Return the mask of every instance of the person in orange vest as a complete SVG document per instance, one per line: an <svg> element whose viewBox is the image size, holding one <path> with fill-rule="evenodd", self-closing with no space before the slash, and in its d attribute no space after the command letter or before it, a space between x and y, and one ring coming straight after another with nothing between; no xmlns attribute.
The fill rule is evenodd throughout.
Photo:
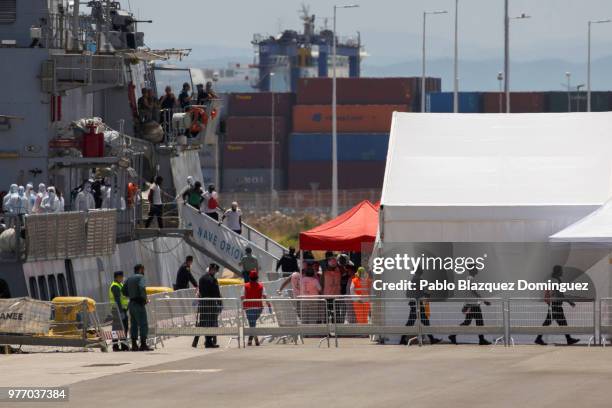
<svg viewBox="0 0 612 408"><path fill-rule="evenodd" d="M359 267L351 282L350 290L350 294L356 297L369 297L371 292L372 281L364 267ZM353 303L353 308L356 320L358 324L367 324L370 310L370 303L364 300L357 298Z"/></svg>
<svg viewBox="0 0 612 408"><path fill-rule="evenodd" d="M249 281L244 284L243 293L241 297L243 301L243 307L248 321L249 327L256 327L257 322L263 310L263 302L256 299L266 299L267 297L264 286L258 281L258 274L257 270L251 270L249 274ZM261 345L257 336L249 336L248 341L248 346L252 346L253 338L255 341L255 346ZM268 301L268 307L271 314L271 306Z"/></svg>

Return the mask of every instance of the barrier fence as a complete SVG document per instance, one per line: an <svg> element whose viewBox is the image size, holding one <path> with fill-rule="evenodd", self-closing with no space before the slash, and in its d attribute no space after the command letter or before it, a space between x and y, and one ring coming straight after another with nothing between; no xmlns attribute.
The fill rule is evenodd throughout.
<svg viewBox="0 0 612 408"><path fill-rule="evenodd" d="M211 322L210 316L217 314L215 299L187 299L165 298L155 302L157 333L164 336L230 336L237 339L259 335L272 340L291 339L296 345L304 336L322 337L320 343L333 337L337 346L339 337L369 336L376 337L382 342L390 336L402 336L421 345L426 336L446 335L477 336L491 336L495 344L514 345L514 336L527 335L574 335L589 336L589 345L600 340L605 344L605 337L612 334L612 299L603 299L599 302L582 299L551 299L548 303L540 299L463 298L439 299L374 298L362 296L320 297L250 299L224 298L218 326L204 325L201 321Z"/></svg>

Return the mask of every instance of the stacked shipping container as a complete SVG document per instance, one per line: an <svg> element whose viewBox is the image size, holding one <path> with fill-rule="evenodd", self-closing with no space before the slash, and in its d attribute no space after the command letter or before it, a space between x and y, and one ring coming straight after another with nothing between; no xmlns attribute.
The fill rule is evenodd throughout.
<svg viewBox="0 0 612 408"><path fill-rule="evenodd" d="M340 78L338 82L337 95L338 157L339 189L351 189L382 188L392 115L394 111L408 112L415 109L414 102L419 100L421 78ZM321 189L329 189L331 185L332 165L332 111L331 106L332 80L325 78L303 79L298 82L297 103L293 110L293 132L290 137L288 176L288 189L308 189L316 186ZM440 79L427 78L427 88L431 91L440 91Z"/></svg>
<svg viewBox="0 0 612 408"><path fill-rule="evenodd" d="M288 134L291 126L291 116L295 95L290 93L271 93L252 93L230 94L228 98L228 115L224 124L225 135L221 149L222 170L221 185L223 191L269 191L271 187L272 146L274 146L274 180L275 188L281 190L286 187L287 145ZM274 145L272 143L272 131L274 125Z"/></svg>

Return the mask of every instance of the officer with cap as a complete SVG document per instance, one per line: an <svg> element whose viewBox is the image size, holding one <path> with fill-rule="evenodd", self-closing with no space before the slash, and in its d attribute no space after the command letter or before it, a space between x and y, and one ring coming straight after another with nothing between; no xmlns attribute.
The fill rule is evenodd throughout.
<svg viewBox="0 0 612 408"><path fill-rule="evenodd" d="M112 309L112 328L113 332L117 333L117 337L113 337L113 351L129 351L129 347L125 342L128 329L128 309L129 299L122 294L124 275L124 271L118 271L114 273L114 279L109 288L108 296L110 302L115 304L117 307ZM120 347L119 343L121 339L121 347ZM120 339L120 333L123 334Z"/></svg>

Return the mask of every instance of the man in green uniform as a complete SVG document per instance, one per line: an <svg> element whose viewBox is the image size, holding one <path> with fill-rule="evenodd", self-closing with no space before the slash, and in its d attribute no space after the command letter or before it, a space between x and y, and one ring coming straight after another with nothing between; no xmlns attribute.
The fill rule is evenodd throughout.
<svg viewBox="0 0 612 408"><path fill-rule="evenodd" d="M124 341L126 340L128 327L128 307L129 299L122 294L124 275L123 271L118 271L114 273L114 280L110 285L108 294L110 302L115 304L116 308L113 307L112 312L112 328L113 332L117 333L117 337L113 337L113 351L129 351L129 347ZM119 343L121 340L121 348Z"/></svg>
<svg viewBox="0 0 612 408"><path fill-rule="evenodd" d="M241 267L242 271L243 278L245 282L249 282L249 275L251 271L255 270L259 273L259 266L257 258L252 254L252 248L246 246L245 251L245 255L241 258L239 262L239 266Z"/></svg>
<svg viewBox="0 0 612 408"><path fill-rule="evenodd" d="M132 351L153 351L147 344L148 327L147 314L145 306L148 301L146 293L146 288L144 274L144 267L141 263L134 267L135 274L127 279L121 292L130 299L128 307L130 315L130 324L132 344ZM140 347L138 347L138 336L140 332Z"/></svg>

